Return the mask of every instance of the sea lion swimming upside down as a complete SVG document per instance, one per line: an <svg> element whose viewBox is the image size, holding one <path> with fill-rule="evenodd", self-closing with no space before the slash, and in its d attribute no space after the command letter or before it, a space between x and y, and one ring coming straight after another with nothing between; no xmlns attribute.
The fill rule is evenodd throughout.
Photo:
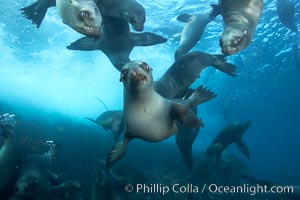
<svg viewBox="0 0 300 200"><path fill-rule="evenodd" d="M123 107L125 128L123 141L115 146L112 151L108 156L106 162L106 166L107 170L124 155L129 141L132 139L137 138L152 142L159 142L173 135L177 130L176 121L188 127L198 127L203 126L202 122L197 117L190 108L190 106L194 106L206 101L207 99L212 97L211 92L201 86L185 100L172 100L164 98L154 90L153 83L152 70L147 63L140 61L133 61L126 64L121 71L120 81L122 81L124 86L124 102Z"/></svg>

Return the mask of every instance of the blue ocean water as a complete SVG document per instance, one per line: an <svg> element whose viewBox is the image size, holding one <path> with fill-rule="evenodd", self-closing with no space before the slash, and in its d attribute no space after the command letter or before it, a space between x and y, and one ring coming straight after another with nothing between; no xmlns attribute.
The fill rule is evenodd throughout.
<svg viewBox="0 0 300 200"><path fill-rule="evenodd" d="M83 36L64 24L58 16L56 8L50 8L39 30L21 15L20 8L30 5L32 0L17 0L12 2L8 1L1 1L0 30L0 47L1 53L0 66L0 100L3 105L8 105L28 129L18 131L22 144L27 147L28 152L43 152L42 141L49 139L57 141L59 149L58 157L53 169L66 177L79 180L84 189L80 198L87 199L94 179L94 170L99 158L105 159L113 144L112 136L87 121L85 117L95 118L106 109L95 99L96 95L112 110L122 109L123 97L123 86L119 81L119 73L101 51L80 52L67 50L66 46ZM266 0L262 16L259 21L253 40L249 47L235 55L228 57L229 62L237 66L237 77L233 78L211 68L205 70L194 85L204 84L218 95L215 99L198 107L198 114L205 124L193 146L195 155L205 150L219 130L227 124L236 120L251 120L251 126L243 138L250 150L251 160L245 160L235 146L231 146L229 150L246 162L257 177L275 181L285 184L300 185L300 162L299 158L300 146L300 74L295 67L291 48L299 37L280 23L276 11L276 1ZM147 12L145 30L162 35L169 40L165 43L148 47L135 47L130 56L131 60L145 60L153 69L154 79L158 79L174 61L174 52L179 43L179 34L185 24L177 21L176 17L183 13L195 14L210 11L210 3L217 3L216 1L196 0L183 1L179 0L151 1L139 0ZM173 138L157 144L151 144L141 141L134 141L121 163L140 170L167 169L173 161L182 173L187 173ZM218 41L222 32L222 19L219 15L207 28L201 40L193 49L213 54L221 54ZM296 22L300 25L300 3L296 3ZM4 112L10 111L7 109L2 106ZM164 172L166 177L171 174Z"/></svg>

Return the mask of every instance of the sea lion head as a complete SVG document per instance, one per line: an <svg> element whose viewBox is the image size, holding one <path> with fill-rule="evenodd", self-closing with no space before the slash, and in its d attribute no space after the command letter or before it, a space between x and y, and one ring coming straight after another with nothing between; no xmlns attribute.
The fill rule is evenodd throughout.
<svg viewBox="0 0 300 200"><path fill-rule="evenodd" d="M28 175L24 176L22 176L17 182L15 188L15 195L19 198L23 199L32 197L34 196L36 191L38 188L39 181L36 177Z"/></svg>
<svg viewBox="0 0 300 200"><path fill-rule="evenodd" d="M132 88L142 88L152 86L153 81L152 72L152 68L146 63L142 61L131 61L124 66L121 71L120 81L123 82L124 86L129 89Z"/></svg>
<svg viewBox="0 0 300 200"><path fill-rule="evenodd" d="M145 10L142 5L141 5L138 3L134 4L131 5L131 6L127 8L127 12L122 13L123 17L132 25L133 29L137 31L141 31L144 29L144 25L146 18L146 14Z"/></svg>
<svg viewBox="0 0 300 200"><path fill-rule="evenodd" d="M222 48L222 53L226 55L232 55L239 52L246 47L247 47L250 41L249 40L248 31L246 30L242 30L238 28L237 28L229 27L231 28L226 28L222 35L221 39L219 40L221 48Z"/></svg>
<svg viewBox="0 0 300 200"><path fill-rule="evenodd" d="M72 28L78 32L87 36L89 36L100 37L101 35L102 23L103 25L101 13L98 8L94 2L92 1L85 0L81 1L73 0L68 0L70 1L70 5L64 10L64 13L60 13L64 23L68 25Z"/></svg>

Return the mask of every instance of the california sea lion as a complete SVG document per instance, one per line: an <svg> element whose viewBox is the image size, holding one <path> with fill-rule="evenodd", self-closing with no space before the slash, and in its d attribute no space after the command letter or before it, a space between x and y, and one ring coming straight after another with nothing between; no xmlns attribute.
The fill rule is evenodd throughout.
<svg viewBox="0 0 300 200"><path fill-rule="evenodd" d="M295 8L294 1L292 0L277 0L276 4L277 12L280 22L285 26L291 30L295 32L298 32L298 30L297 26L295 22Z"/></svg>
<svg viewBox="0 0 300 200"><path fill-rule="evenodd" d="M44 18L48 8L52 7L56 5L56 0L38 0L35 2L27 7L21 8L22 13L24 17L32 21L33 25L34 24L39 28Z"/></svg>
<svg viewBox="0 0 300 200"><path fill-rule="evenodd" d="M7 114L5 114L0 116L0 136L3 137L4 142L0 149L0 199L8 199L10 195L12 195L14 191L14 184L16 180L17 176L17 171L21 161L21 155L16 143L15 138L15 134L13 130L11 124L12 126L11 122L13 122L13 115Z"/></svg>
<svg viewBox="0 0 300 200"><path fill-rule="evenodd" d="M123 133L124 127L123 111L119 110L110 110L103 113L95 120L88 118L87 119L93 122L102 127L107 131L109 131L109 130L113 133L115 142L118 140L119 136Z"/></svg>
<svg viewBox="0 0 300 200"><path fill-rule="evenodd" d="M154 86L156 91L166 97L173 98L179 93L187 89L193 82L199 78L200 74L206 67L211 66L231 76L235 76L236 66L225 62L225 55L213 55L197 51L187 53L174 62L158 81L155 82Z"/></svg>
<svg viewBox="0 0 300 200"><path fill-rule="evenodd" d="M214 6L212 12L208 13L191 15L187 14L183 14L177 17L177 21L178 20L182 22L187 22L187 23L183 30L181 34L179 46L175 53L175 59L177 59L181 56L185 54L192 48L193 48L200 39L208 23L209 23L216 18L216 16L220 14L220 7L218 6Z"/></svg>
<svg viewBox="0 0 300 200"><path fill-rule="evenodd" d="M100 50L109 58L111 62L119 72L125 64L130 61L129 56L132 50L136 46L149 46L166 42L166 39L161 36L149 32L139 33L134 33L130 32L129 26L126 20L120 18L110 17L105 17L103 22L104 22L102 30L103 34L101 38L87 37L82 38L74 42L66 48L73 50L78 50L87 51L96 50Z"/></svg>
<svg viewBox="0 0 300 200"><path fill-rule="evenodd" d="M241 1L233 0L219 0L222 9L221 14L223 18L224 24L224 29L220 41L220 45L222 49L222 53L226 55L231 55L239 52L248 46L252 39L255 31L258 20L262 12L263 2L262 0L239 0Z"/></svg>
<svg viewBox="0 0 300 200"><path fill-rule="evenodd" d="M76 31L87 36L92 36L99 37L101 34L102 21L102 17L98 8L95 3L91 0L56 0L56 4L58 12L64 23L72 28Z"/></svg>
<svg viewBox="0 0 300 200"><path fill-rule="evenodd" d="M18 174L18 179L15 185L15 193L11 200L19 199L42 200L50 200L51 196L51 182L57 179L57 175L50 171L52 159L55 154L55 150L56 146L51 140L49 146L49 150L43 154L35 154L27 156L22 162L19 169Z"/></svg>
<svg viewBox="0 0 300 200"><path fill-rule="evenodd" d="M159 142L173 135L177 130L176 121L183 124L188 127L199 127L204 125L202 123L197 117L189 108L189 106L195 106L204 101L206 101L206 95L212 93L202 87L200 87L190 96L184 101L180 101L170 100L163 97L156 92L153 87L153 83L152 70L147 63L140 61L133 61L128 63L122 68L120 80L123 82L124 88L124 102L123 107L125 128L123 141L115 146L112 151L108 156L106 162L106 166L107 170L124 155L129 141L135 138L139 138L151 142Z"/></svg>
<svg viewBox="0 0 300 200"><path fill-rule="evenodd" d="M102 16L107 17L115 17L122 18L129 22L136 31L141 31L144 29L144 25L146 18L146 14L145 10L141 4L134 0L94 0L99 8L102 15Z"/></svg>
<svg viewBox="0 0 300 200"><path fill-rule="evenodd" d="M249 159L250 159L250 154L247 145L242 141L242 137L250 125L250 121L244 121L240 122L235 122L228 125L223 128L217 135L210 146L207 148L206 153L207 156L214 156L216 162L218 162L220 158L221 155L226 148L233 143L235 143L240 151Z"/></svg>

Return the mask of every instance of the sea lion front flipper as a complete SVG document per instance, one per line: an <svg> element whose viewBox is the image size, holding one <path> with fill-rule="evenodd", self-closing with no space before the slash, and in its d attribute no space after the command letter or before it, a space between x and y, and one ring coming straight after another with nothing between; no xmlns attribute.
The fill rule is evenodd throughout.
<svg viewBox="0 0 300 200"><path fill-rule="evenodd" d="M200 86L186 99L191 107L196 106L203 103L208 101L216 97L217 95L213 92L202 86Z"/></svg>
<svg viewBox="0 0 300 200"><path fill-rule="evenodd" d="M55 0L46 0L52 3L48 4L50 5L42 6L38 5L39 3L39 1L37 1L31 5L27 7L21 8L20 10L22 11L22 15L26 18L32 21L32 24L34 24L39 28L46 14L48 8L54 6L55 6L56 2ZM47 7L48 6L50 7Z"/></svg>
<svg viewBox="0 0 300 200"><path fill-rule="evenodd" d="M184 13L186 14L182 14L177 17L177 20L181 22L186 22L186 23L192 20L193 15L188 14Z"/></svg>
<svg viewBox="0 0 300 200"><path fill-rule="evenodd" d="M241 152L249 159L250 159L250 155L249 150L246 144L241 140L240 140L236 142L236 144L238 148L240 151Z"/></svg>
<svg viewBox="0 0 300 200"><path fill-rule="evenodd" d="M211 65L217 69L229 75L230 76L231 76L235 77L236 75L236 66L232 64L226 62L225 55L211 55L213 56L213 60L214 60L212 64Z"/></svg>
<svg viewBox="0 0 300 200"><path fill-rule="evenodd" d="M108 155L106 161L106 171L110 171L108 170L119 160L123 157L126 151L129 140L125 135L122 142L115 144L115 145L112 150Z"/></svg>
<svg viewBox="0 0 300 200"><path fill-rule="evenodd" d="M143 33L132 33L131 36L133 42L133 46L149 46L158 44L163 43L167 41L167 39L159 35L153 33L147 32Z"/></svg>
<svg viewBox="0 0 300 200"><path fill-rule="evenodd" d="M72 42L68 47L67 45L67 49L72 50L90 51L95 50L101 50L100 45L99 47L100 42L100 38L88 37L84 37L79 39L74 42Z"/></svg>
<svg viewBox="0 0 300 200"><path fill-rule="evenodd" d="M185 126L185 127L190 128L194 128L203 127L203 124L201 120L197 118L197 117L193 111L187 106L181 103L174 101L172 103L171 110L171 114L177 121Z"/></svg>

